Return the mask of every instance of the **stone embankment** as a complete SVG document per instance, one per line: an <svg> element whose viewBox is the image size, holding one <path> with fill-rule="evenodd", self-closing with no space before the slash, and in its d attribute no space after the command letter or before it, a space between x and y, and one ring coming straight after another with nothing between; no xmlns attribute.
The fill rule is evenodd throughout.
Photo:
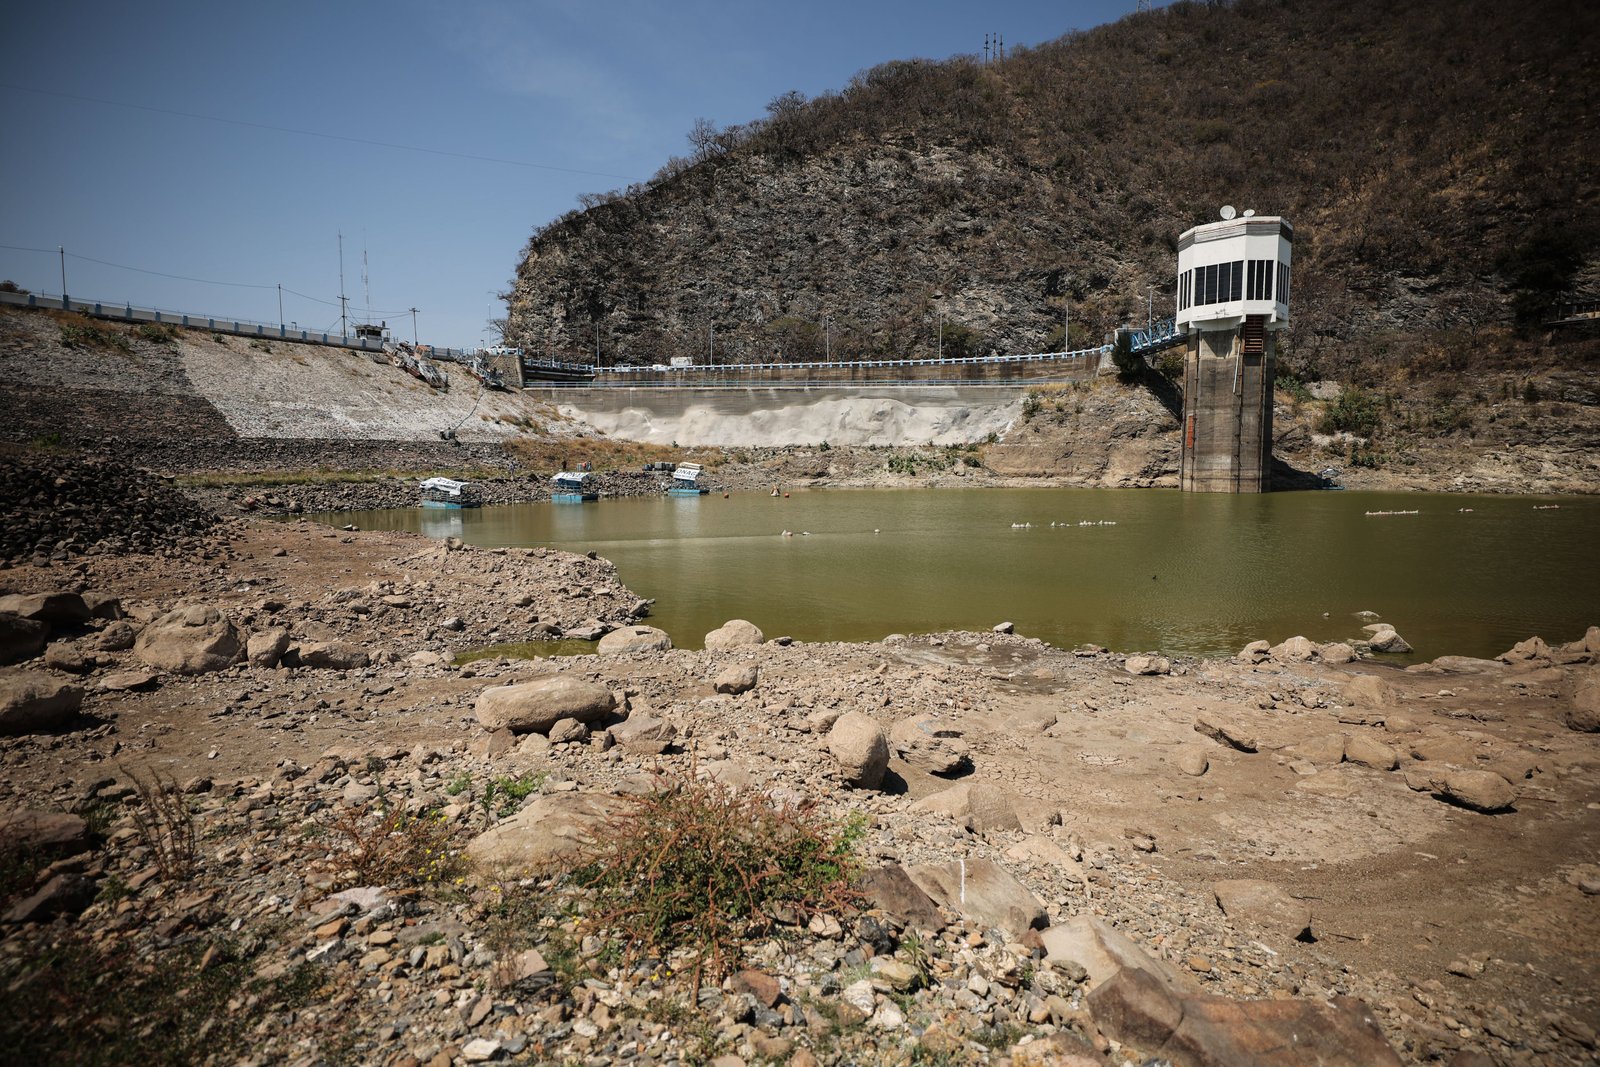
<svg viewBox="0 0 1600 1067"><path fill-rule="evenodd" d="M1599 942L1598 629L1569 644L1526 641L1496 661L1444 658L1398 671L1361 660L1359 646L1257 643L1229 662L1059 649L1006 631L892 636L877 644L796 645L739 619L707 636L705 651L675 650L604 560L544 550L485 550L413 537L227 520L194 553L43 558L0 572L4 651L0 802L8 854L0 974L13 1006L0 1026L11 1040L72 1060L91 1011L113 1045L133 1035L177 1059L358 1060L400 1065L507 1061L1140 1063L1590 1062L1596 1050L1596 959L1571 947ZM855 830L856 899L782 910L696 993L690 956L630 952L563 870L621 832L631 806L669 782L706 784ZM493 658L457 665L456 653L500 641L603 635L596 654L530 662ZM120 983L115 1005L78 990L80 973ZM186 1002L183 1026L151 1027Z"/></svg>

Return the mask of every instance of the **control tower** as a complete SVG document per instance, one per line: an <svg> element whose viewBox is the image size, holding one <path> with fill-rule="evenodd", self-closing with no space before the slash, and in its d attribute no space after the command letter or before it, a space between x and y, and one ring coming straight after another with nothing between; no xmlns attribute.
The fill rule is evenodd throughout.
<svg viewBox="0 0 1600 1067"><path fill-rule="evenodd" d="M1269 490L1276 333L1288 325L1292 226L1282 217L1235 216L1234 208L1224 207L1221 221L1191 228L1179 237L1175 331L1187 336L1183 386L1184 406L1180 485L1183 491L1244 493Z"/></svg>

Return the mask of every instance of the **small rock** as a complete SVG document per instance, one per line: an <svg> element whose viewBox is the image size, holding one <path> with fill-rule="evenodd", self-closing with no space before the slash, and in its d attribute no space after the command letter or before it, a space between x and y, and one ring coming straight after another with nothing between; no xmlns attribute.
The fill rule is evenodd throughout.
<svg viewBox="0 0 1600 1067"><path fill-rule="evenodd" d="M1381 630L1371 636L1368 641L1369 646L1375 651L1385 653L1407 653L1413 650L1411 645L1407 642L1394 630L1390 628Z"/></svg>
<svg viewBox="0 0 1600 1067"><path fill-rule="evenodd" d="M1124 663L1124 669L1128 674L1149 676L1170 674L1171 668L1170 662L1166 657L1149 655L1136 655L1127 657Z"/></svg>

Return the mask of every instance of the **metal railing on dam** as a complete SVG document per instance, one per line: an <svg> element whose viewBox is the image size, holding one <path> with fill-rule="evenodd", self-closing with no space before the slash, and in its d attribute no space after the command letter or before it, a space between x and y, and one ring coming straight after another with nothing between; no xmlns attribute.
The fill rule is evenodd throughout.
<svg viewBox="0 0 1600 1067"><path fill-rule="evenodd" d="M383 339L301 329L284 325L233 318L223 318L133 305L40 294L0 291L0 303L14 306L67 311L105 320L147 324L159 324L231 335L339 347L368 352L384 352L386 343ZM460 362L476 354L476 350L450 349L418 344L417 353L433 359Z"/></svg>
<svg viewBox="0 0 1600 1067"><path fill-rule="evenodd" d="M543 377L538 370L556 370L554 366L524 359L525 385L531 388L591 388L742 389L747 388L804 389L838 386L972 386L1013 383L1022 380L1044 383L1055 381L1077 381L1097 375L1110 350L1108 345L1069 352L913 359L838 360L773 363L700 364L684 367L657 365L582 368L593 374L593 378L569 378L580 365L561 364L562 377Z"/></svg>

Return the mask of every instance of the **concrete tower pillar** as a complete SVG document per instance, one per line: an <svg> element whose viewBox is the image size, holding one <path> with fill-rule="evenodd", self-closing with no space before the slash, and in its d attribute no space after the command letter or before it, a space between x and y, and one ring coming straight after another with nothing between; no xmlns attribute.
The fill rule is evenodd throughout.
<svg viewBox="0 0 1600 1067"><path fill-rule="evenodd" d="M1244 493L1269 491L1276 333L1287 325L1292 228L1281 217L1236 217L1226 208L1223 222L1192 228L1180 237L1176 328L1187 335L1184 374L1184 401L1180 486L1184 491Z"/></svg>

